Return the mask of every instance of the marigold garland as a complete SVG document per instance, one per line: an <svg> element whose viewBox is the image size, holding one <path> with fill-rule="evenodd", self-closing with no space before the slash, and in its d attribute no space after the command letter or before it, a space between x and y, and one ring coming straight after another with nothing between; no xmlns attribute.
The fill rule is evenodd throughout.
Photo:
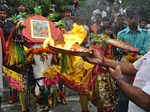
<svg viewBox="0 0 150 112"><path fill-rule="evenodd" d="M141 57L140 55L136 54L129 53L126 57L125 55L125 61L129 63L129 62L132 63L134 62Z"/></svg>
<svg viewBox="0 0 150 112"><path fill-rule="evenodd" d="M35 49L31 48L30 48L27 54L26 63L30 63L32 59L34 54L47 53L52 53L50 54L56 55L56 53L48 48L33 48Z"/></svg>
<svg viewBox="0 0 150 112"><path fill-rule="evenodd" d="M34 54L36 54L46 52L46 53L50 53L54 55L56 55L56 53L48 48L34 48L36 49L32 49L28 52Z"/></svg>

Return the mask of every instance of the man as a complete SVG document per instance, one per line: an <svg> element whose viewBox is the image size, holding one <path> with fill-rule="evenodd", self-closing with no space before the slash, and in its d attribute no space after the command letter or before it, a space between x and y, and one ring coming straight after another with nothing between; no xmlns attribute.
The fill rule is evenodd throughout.
<svg viewBox="0 0 150 112"><path fill-rule="evenodd" d="M119 15L116 20L112 25L114 34L117 35L117 33L124 29L125 27L126 29L126 25L127 26L125 22L125 18L124 15Z"/></svg>
<svg viewBox="0 0 150 112"><path fill-rule="evenodd" d="M8 35L9 37L10 32L14 26L12 22L7 18L7 12L5 7L4 6L0 6L0 28L2 28L4 34L5 40L6 42L8 38Z"/></svg>
<svg viewBox="0 0 150 112"><path fill-rule="evenodd" d="M68 6L68 7L71 11L72 12L72 16L76 16L77 11L80 10L79 4L79 0L73 0L73 4Z"/></svg>
<svg viewBox="0 0 150 112"><path fill-rule="evenodd" d="M150 43L149 39L149 35L147 31L146 30L142 30L142 29L138 27L138 20L137 22L138 17L131 15L129 16L128 17L128 27L124 29L117 34L118 40L124 41L125 42L131 45L136 48L139 48L139 52L140 54L144 54L148 52L149 44Z"/></svg>
<svg viewBox="0 0 150 112"><path fill-rule="evenodd" d="M109 18L108 17L104 17L99 25L99 29L97 31L98 34L101 34L103 29L102 30L103 26L107 25L107 26L111 25L111 22Z"/></svg>
<svg viewBox="0 0 150 112"><path fill-rule="evenodd" d="M64 18L63 18L65 25L64 27L66 31L68 31L72 29L73 27L73 22L74 24L73 18L71 12L72 11L68 8L67 7L64 11Z"/></svg>
<svg viewBox="0 0 150 112"><path fill-rule="evenodd" d="M116 61L115 61L101 57L97 52L94 52L94 55L90 55L86 57L86 60L88 60L88 62L95 64L99 64L103 66L109 67L113 78L117 80L118 85L123 92L128 96L131 101L130 100L128 112L146 112L150 111L150 76L149 72L150 72L149 66L150 62L150 52L149 52L141 58L138 60L133 64L128 64ZM134 81L133 86L124 81L124 77L123 77L122 73L132 76L136 76Z"/></svg>
<svg viewBox="0 0 150 112"><path fill-rule="evenodd" d="M140 49L138 50L140 55L142 55L148 52L149 44L150 43L149 39L149 35L147 31L142 29L139 27L138 26L138 16L134 16L136 15L132 12L128 12L128 26L124 29L120 31L117 35L117 39L129 44L136 48ZM116 106L115 112L127 112L128 108L128 102L129 102L128 98L125 94L121 92L119 96L118 104ZM118 59L122 61L125 61L125 57L131 54L129 54L124 51L120 49L119 50L118 55ZM127 82L130 83L131 83L130 80L134 80L134 77L125 76Z"/></svg>
<svg viewBox="0 0 150 112"><path fill-rule="evenodd" d="M146 27L148 23L146 18L141 18L139 23L139 27L143 29L148 29Z"/></svg>
<svg viewBox="0 0 150 112"><path fill-rule="evenodd" d="M3 44L5 44L1 42L4 41L4 38L1 27L0 29L0 89L4 88L3 87L3 83L2 85L3 81L2 82L3 79L2 78L3 74L2 76L2 70L3 58L3 54L2 49L4 49L3 46L4 48ZM1 110L1 105L2 101L1 103L2 97L2 91L0 91L0 112Z"/></svg>
<svg viewBox="0 0 150 112"><path fill-rule="evenodd" d="M1 36L0 34L1 38L2 46L3 50L2 48L3 56L4 59L5 55L5 49L6 51L5 46L5 42L7 42L8 38L9 35L14 26L12 22L11 21L7 19L7 11L5 7L4 6L0 6L0 30ZM12 88L12 90L10 90L10 95L8 101L10 103L11 103L15 102L16 98L15 99L16 95L15 97L15 92ZM7 64L4 62L3 60L3 64Z"/></svg>

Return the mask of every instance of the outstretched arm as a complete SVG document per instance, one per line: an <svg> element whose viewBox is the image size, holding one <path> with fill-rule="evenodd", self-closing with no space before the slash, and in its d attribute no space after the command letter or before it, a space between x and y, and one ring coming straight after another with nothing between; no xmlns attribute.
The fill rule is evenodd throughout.
<svg viewBox="0 0 150 112"><path fill-rule="evenodd" d="M135 75L137 71L133 65L134 64L129 64L121 62L108 59L101 56L100 56L98 52L94 51L94 54L90 56L90 55L86 57L83 58L85 59L89 62L95 64L99 64L103 66L111 67L112 68L117 68L115 67L119 65L121 69L121 70L124 74L131 75Z"/></svg>
<svg viewBox="0 0 150 112"><path fill-rule="evenodd" d="M103 64L105 66L107 66L113 68L117 68L115 67L119 65L121 70L124 74L131 75L135 75L137 71L133 65L134 64L129 63L129 64L121 62L108 59L105 58Z"/></svg>
<svg viewBox="0 0 150 112"><path fill-rule="evenodd" d="M149 95L139 88L135 87L134 87L130 85L126 82L123 80L123 76L121 72L120 66L117 66L115 70L114 69L110 69L111 74L113 78L117 80L118 84L121 89L130 99L132 101L140 107L145 110L148 111L150 110L150 95ZM148 86L149 88L149 83Z"/></svg>

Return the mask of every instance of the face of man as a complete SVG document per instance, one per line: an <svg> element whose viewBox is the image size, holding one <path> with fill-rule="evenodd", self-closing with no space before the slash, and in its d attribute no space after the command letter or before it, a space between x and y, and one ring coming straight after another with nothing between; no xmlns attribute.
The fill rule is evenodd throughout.
<svg viewBox="0 0 150 112"><path fill-rule="evenodd" d="M140 28L145 28L147 24L147 22L145 21L141 21L140 24Z"/></svg>
<svg viewBox="0 0 150 112"><path fill-rule="evenodd" d="M1 21L5 21L5 20L7 16L7 15L6 11L0 11L0 19Z"/></svg>
<svg viewBox="0 0 150 112"><path fill-rule="evenodd" d="M25 7L22 5L21 4L18 8L18 11L21 12L25 12Z"/></svg>
<svg viewBox="0 0 150 112"><path fill-rule="evenodd" d="M79 1L80 0L74 0L74 4L77 4Z"/></svg>
<svg viewBox="0 0 150 112"><path fill-rule="evenodd" d="M66 17L70 17L71 16L71 12L70 11L66 11L64 16Z"/></svg>
<svg viewBox="0 0 150 112"><path fill-rule="evenodd" d="M128 18L128 21L129 27L131 30L132 31L136 31L137 29L138 24L136 18Z"/></svg>
<svg viewBox="0 0 150 112"><path fill-rule="evenodd" d="M124 17L123 16L119 16L117 19L118 24L119 23L123 23L124 21Z"/></svg>
<svg viewBox="0 0 150 112"><path fill-rule="evenodd" d="M109 28L105 29L104 32L105 34L110 36L112 34L112 30Z"/></svg>

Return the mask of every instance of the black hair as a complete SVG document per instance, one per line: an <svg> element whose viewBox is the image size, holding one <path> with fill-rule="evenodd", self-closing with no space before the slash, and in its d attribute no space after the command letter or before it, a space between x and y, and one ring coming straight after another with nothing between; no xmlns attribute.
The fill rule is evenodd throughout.
<svg viewBox="0 0 150 112"><path fill-rule="evenodd" d="M71 9L67 8L66 9L65 7L64 12L70 12L71 13L72 12Z"/></svg>
<svg viewBox="0 0 150 112"><path fill-rule="evenodd" d="M104 25L101 30L104 31L107 29L111 29L112 31L112 29L111 25Z"/></svg>
<svg viewBox="0 0 150 112"><path fill-rule="evenodd" d="M119 14L118 17L125 17L125 15L121 14Z"/></svg>
<svg viewBox="0 0 150 112"><path fill-rule="evenodd" d="M5 11L6 13L7 15L8 13L8 11L5 6L1 5L0 6L0 11Z"/></svg>
<svg viewBox="0 0 150 112"><path fill-rule="evenodd" d="M144 22L148 23L148 19L145 17L141 17L139 22L146 21Z"/></svg>
<svg viewBox="0 0 150 112"><path fill-rule="evenodd" d="M111 20L107 17L105 17L104 16L103 21L109 21Z"/></svg>
<svg viewBox="0 0 150 112"><path fill-rule="evenodd" d="M18 7L22 5L24 6L24 3L20 2L19 4L18 2Z"/></svg>

